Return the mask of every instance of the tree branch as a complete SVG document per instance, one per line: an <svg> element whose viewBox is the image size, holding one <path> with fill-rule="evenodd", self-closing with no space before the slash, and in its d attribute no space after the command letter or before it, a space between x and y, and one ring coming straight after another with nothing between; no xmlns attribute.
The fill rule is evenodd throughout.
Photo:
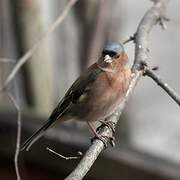
<svg viewBox="0 0 180 180"><path fill-rule="evenodd" d="M46 39L47 41L47 39L51 33L55 31L60 24L62 24L62 23L68 14L71 9L77 1L78 0L69 0L68 3L61 14L50 27L44 35L34 44L32 48L27 51L18 61L17 63L12 70L6 79L3 86L0 91L1 91L6 88L9 84L15 77L17 73L18 73L21 68L27 61L35 52Z"/></svg>
<svg viewBox="0 0 180 180"><path fill-rule="evenodd" d="M165 15L165 10L168 0L153 0L154 4L152 8L146 12L146 13L142 19L135 34L136 34L135 41L135 58L134 63L132 69L132 79L127 93L122 103L121 103L119 107L113 115L109 118L106 120L109 122L115 127L123 110L133 91L136 85L140 78L143 74L143 68L141 63L142 61L146 61L148 58L148 37L151 30L153 26L157 23L159 19L164 19ZM90 147L87 151L82 159L75 169L73 171L65 180L81 180L86 174L88 172L100 153L104 149L104 145L101 140L95 139ZM103 136L103 137L106 136L106 142L110 141L111 137L112 137L113 133L111 129L106 126L101 129L99 134Z"/></svg>
<svg viewBox="0 0 180 180"><path fill-rule="evenodd" d="M164 89L171 98L179 105L180 105L180 96L174 91L175 90L171 88L167 83L163 82L163 80L154 73L151 69L147 68L145 68L145 72L144 75L146 75L152 78L160 87Z"/></svg>

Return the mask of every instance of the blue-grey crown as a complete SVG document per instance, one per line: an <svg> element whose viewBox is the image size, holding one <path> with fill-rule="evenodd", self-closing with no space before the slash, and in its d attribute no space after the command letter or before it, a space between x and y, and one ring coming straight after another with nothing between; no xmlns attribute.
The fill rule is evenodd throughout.
<svg viewBox="0 0 180 180"><path fill-rule="evenodd" d="M107 51L111 52L115 52L116 53L120 51L124 51L124 48L122 44L113 42L111 43L109 43L106 45L105 46L103 49L103 52L109 52Z"/></svg>

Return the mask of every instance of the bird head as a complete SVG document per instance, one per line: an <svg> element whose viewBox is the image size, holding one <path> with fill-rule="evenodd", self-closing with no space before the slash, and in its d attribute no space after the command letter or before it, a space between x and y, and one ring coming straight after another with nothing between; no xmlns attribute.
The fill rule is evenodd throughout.
<svg viewBox="0 0 180 180"><path fill-rule="evenodd" d="M102 54L99 60L98 61L98 65L102 68L106 70L112 70L116 67L119 67L121 64L121 66L125 64L127 60L127 56L124 50L124 48L122 44L118 43L108 43L103 49Z"/></svg>

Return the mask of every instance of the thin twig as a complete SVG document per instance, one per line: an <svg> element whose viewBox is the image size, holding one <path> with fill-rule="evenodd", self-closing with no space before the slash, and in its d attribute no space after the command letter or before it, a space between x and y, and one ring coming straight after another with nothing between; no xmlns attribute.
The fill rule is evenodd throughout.
<svg viewBox="0 0 180 180"><path fill-rule="evenodd" d="M15 63L16 61L14 59L4 58L0 58L0 62L5 63Z"/></svg>
<svg viewBox="0 0 180 180"><path fill-rule="evenodd" d="M21 111L19 106L12 94L8 92L7 94L9 98L14 105L16 109L17 113L17 130L16 143L16 147L15 154L14 158L15 168L17 179L18 180L22 179L20 177L20 175L18 163L19 154L20 150L21 134Z"/></svg>
<svg viewBox="0 0 180 180"><path fill-rule="evenodd" d="M166 83L159 77L149 68L145 68L145 72L144 75L146 75L152 78L160 87L164 89L171 98L179 105L180 105L180 96L174 91L176 90L174 90Z"/></svg>
<svg viewBox="0 0 180 180"><path fill-rule="evenodd" d="M123 41L123 44L126 44L132 41L135 42L135 33L134 35L129 37L127 40Z"/></svg>
<svg viewBox="0 0 180 180"><path fill-rule="evenodd" d="M67 157L62 155L47 147L46 146L46 150L47 150L52 153L60 157L61 158L65 159L66 160L72 160L82 158L79 156ZM82 155L82 153L80 154L80 153L79 151L79 155L81 155Z"/></svg>
<svg viewBox="0 0 180 180"><path fill-rule="evenodd" d="M77 1L78 0L69 0L68 3L61 14L50 27L44 35L35 43L31 49L30 49L20 58L15 66L10 73L5 81L3 86L2 89L5 89L14 78L18 72L24 64L35 52L46 39L47 41L47 39L52 32L54 32L60 24L62 24L63 21L66 17L71 9Z"/></svg>
<svg viewBox="0 0 180 180"><path fill-rule="evenodd" d="M120 105L120 106L116 112L109 118L106 120L108 121L115 125L116 125L122 112L134 89L141 76L143 75L143 71L141 63L142 61L146 61L148 56L149 51L148 50L148 37L150 32L152 28L157 22L161 17L164 17L166 4L167 4L168 0L154 0L154 4L152 8L146 12L140 23L136 32L135 46L135 58L132 70L132 74L133 76L126 96ZM104 145L101 140L95 139L92 144L85 154L81 161L73 171L65 180L79 180L83 179L83 178L89 170L97 158L98 156L104 148ZM112 134L113 134L111 129L107 127L103 127L100 131L100 135L107 137L106 141L108 142L112 136Z"/></svg>

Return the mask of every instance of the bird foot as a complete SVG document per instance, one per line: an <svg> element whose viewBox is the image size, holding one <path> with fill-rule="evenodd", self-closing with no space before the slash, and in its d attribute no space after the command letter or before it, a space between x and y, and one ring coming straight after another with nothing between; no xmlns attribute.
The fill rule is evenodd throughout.
<svg viewBox="0 0 180 180"><path fill-rule="evenodd" d="M113 122L109 122L101 120L98 121L102 124L95 130L98 132L99 132L99 131L102 127L106 126L111 129L114 134L115 132L115 126Z"/></svg>
<svg viewBox="0 0 180 180"><path fill-rule="evenodd" d="M115 131L115 128L114 123L110 122L100 121L102 123L95 131L94 129L90 123L88 123L89 126L95 136L92 138L91 137L91 142L92 144L93 140L98 139L102 141L104 145L105 149L107 146L108 140L111 145L112 146L114 147L115 145L114 139L115 140L114 136L110 137L105 135L100 135L99 133L101 128L105 126L106 126L112 130L112 135Z"/></svg>
<svg viewBox="0 0 180 180"><path fill-rule="evenodd" d="M98 133L102 127L106 126L112 130L112 134L113 133L115 132L115 128L114 123L110 122L108 122L100 120L99 122L101 122L101 125L97 128L95 134L94 132L95 136L95 137L91 139L91 143L94 139L98 139L102 141L106 149L107 145L107 140L108 138L109 142L113 148L115 145L115 137L113 136L111 137L99 135Z"/></svg>

